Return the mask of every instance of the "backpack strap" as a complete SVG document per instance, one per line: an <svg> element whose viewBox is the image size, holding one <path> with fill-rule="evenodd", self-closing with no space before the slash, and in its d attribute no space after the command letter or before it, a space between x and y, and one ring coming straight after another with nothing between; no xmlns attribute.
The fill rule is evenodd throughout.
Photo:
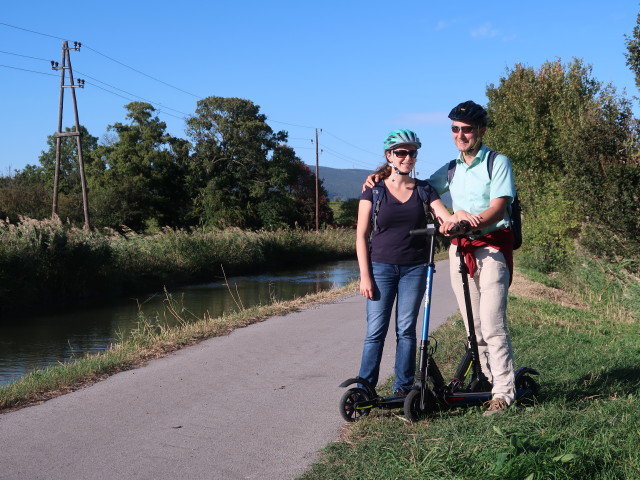
<svg viewBox="0 0 640 480"><path fill-rule="evenodd" d="M498 154L499 153L495 151L490 151L487 161L487 169L489 178L491 181L494 161ZM448 182L450 184L452 180L456 170L457 163L457 159L452 159L449 163L447 174Z"/></svg>
<svg viewBox="0 0 640 480"><path fill-rule="evenodd" d="M457 163L457 159L452 159L449 163L447 174L448 182L450 184L452 180L455 173Z"/></svg>
<svg viewBox="0 0 640 480"><path fill-rule="evenodd" d="M370 254L371 250L371 242L373 234L375 230L379 229L377 222L377 218L380 208L382 202L386 195L386 189L384 185L384 180L379 180L381 181L376 182L372 190L372 205L371 216L370 221L371 227L368 244Z"/></svg>
<svg viewBox="0 0 640 480"><path fill-rule="evenodd" d="M420 180L416 179L415 186L423 206L426 222L428 225L431 217L430 198L429 194L432 187L426 180Z"/></svg>
<svg viewBox="0 0 640 480"><path fill-rule="evenodd" d="M490 181L491 180L494 161L498 154L499 153L495 151L491 151L488 157L487 162L487 168Z"/></svg>
<svg viewBox="0 0 640 480"><path fill-rule="evenodd" d="M381 203L386 195L386 189L383 182L385 181L381 180L376 183L372 189L372 199L371 222L372 232L379 229L377 222L377 218L380 208Z"/></svg>

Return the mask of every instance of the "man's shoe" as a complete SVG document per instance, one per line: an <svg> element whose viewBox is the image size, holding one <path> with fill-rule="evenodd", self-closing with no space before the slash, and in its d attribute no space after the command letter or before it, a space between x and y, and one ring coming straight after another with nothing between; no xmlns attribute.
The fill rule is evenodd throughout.
<svg viewBox="0 0 640 480"><path fill-rule="evenodd" d="M408 392L403 390L395 390L393 393L394 396L397 397L404 397L408 395Z"/></svg>
<svg viewBox="0 0 640 480"><path fill-rule="evenodd" d="M483 414L483 416L489 416L503 413L508 406L507 402L502 398L496 397L498 398L494 398L488 402L486 402L488 405L487 410Z"/></svg>

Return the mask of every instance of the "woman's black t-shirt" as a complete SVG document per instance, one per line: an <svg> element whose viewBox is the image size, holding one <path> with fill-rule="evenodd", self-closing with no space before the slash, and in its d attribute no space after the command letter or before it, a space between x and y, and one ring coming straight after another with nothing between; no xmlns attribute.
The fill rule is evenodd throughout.
<svg viewBox="0 0 640 480"><path fill-rule="evenodd" d="M410 236L409 231L413 229L424 228L426 223L424 208L416 187L408 201L401 203L387 190L381 202L377 217L377 229L372 233L370 256L371 261L380 263L402 265L413 265L427 262L427 246L424 236ZM373 202L372 188L367 187L361 195L361 199ZM429 203L440 198L433 188L427 187L429 194Z"/></svg>

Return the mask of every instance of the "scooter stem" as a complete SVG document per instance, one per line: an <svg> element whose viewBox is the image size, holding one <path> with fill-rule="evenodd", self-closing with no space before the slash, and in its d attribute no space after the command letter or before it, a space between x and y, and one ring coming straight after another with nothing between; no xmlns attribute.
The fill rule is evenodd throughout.
<svg viewBox="0 0 640 480"><path fill-rule="evenodd" d="M461 274L465 302L467 323L468 340L472 358L472 371L473 381L480 382L489 382L483 373L479 359L479 353L477 339L475 331L473 312L471 302L468 278L468 269L462 251L460 237L458 240L457 251L459 256L460 262L459 270Z"/></svg>

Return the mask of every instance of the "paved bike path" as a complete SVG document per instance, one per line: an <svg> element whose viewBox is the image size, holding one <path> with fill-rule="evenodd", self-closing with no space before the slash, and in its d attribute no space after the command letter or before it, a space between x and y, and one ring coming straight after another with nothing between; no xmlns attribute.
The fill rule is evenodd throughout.
<svg viewBox="0 0 640 480"><path fill-rule="evenodd" d="M177 479L291 479L303 473L318 456L319 450L337 439L344 424L337 407L344 389L337 387L342 381L357 374L365 329L365 300L356 294L236 330L228 336L213 338L153 361L140 368L116 374L94 385L31 407L0 415L0 480ZM448 261L438 262L432 295L431 324L433 330L457 310L448 275ZM391 327L381 369L381 378L391 376L395 351L393 332Z"/></svg>

